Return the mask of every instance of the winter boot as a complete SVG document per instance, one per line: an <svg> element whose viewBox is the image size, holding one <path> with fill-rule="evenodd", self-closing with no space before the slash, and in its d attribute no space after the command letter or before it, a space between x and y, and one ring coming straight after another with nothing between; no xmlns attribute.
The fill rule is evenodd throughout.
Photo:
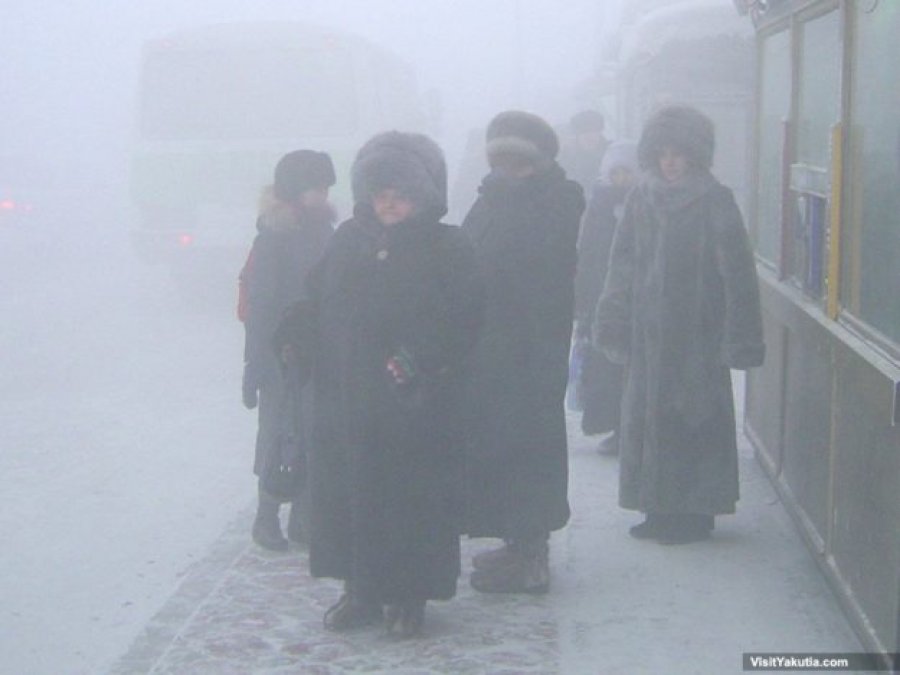
<svg viewBox="0 0 900 675"><path fill-rule="evenodd" d="M385 609L384 614L386 632L389 636L404 639L412 638L421 635L424 621L425 600L412 600L397 604L388 605Z"/></svg>
<svg viewBox="0 0 900 675"><path fill-rule="evenodd" d="M679 545L703 541L709 539L714 525L714 516L699 514L678 514L670 517L669 522L658 537L658 543L665 545Z"/></svg>
<svg viewBox="0 0 900 675"><path fill-rule="evenodd" d="M328 609L323 618L324 627L328 630L337 632L359 628L375 624L382 619L382 607L377 603L364 598L358 593L352 590L349 584L345 582L345 589L338 602Z"/></svg>
<svg viewBox="0 0 900 675"><path fill-rule="evenodd" d="M663 533L666 523L666 518L664 515L655 513L648 513L643 522L630 528L628 533L633 537L639 539L654 539L658 537Z"/></svg>
<svg viewBox="0 0 900 675"><path fill-rule="evenodd" d="M477 570L486 570L504 566L510 563L515 557L513 551L511 542L507 541L501 547L481 552L472 557L472 567Z"/></svg>
<svg viewBox="0 0 900 675"><path fill-rule="evenodd" d="M543 594L549 590L549 575L548 544L546 538L512 543L510 549L511 553L509 562L503 566L473 571L469 582L475 590L486 593L516 593Z"/></svg>
<svg viewBox="0 0 900 675"><path fill-rule="evenodd" d="M260 489L257 514L252 529L252 537L254 542L261 547L273 551L286 551L289 546L281 531L278 513L280 505L278 501Z"/></svg>

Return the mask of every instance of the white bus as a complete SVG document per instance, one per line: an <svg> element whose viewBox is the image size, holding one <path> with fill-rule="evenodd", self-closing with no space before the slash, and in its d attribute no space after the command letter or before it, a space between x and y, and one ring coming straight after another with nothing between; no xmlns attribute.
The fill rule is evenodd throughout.
<svg viewBox="0 0 900 675"><path fill-rule="evenodd" d="M215 24L169 35L145 44L140 74L137 131L132 157L131 192L135 213L134 244L141 259L169 263L180 280L199 280L218 270L234 275L254 234L253 225L260 188L270 180L276 160L287 151L306 147L331 153L339 179L333 193L342 217L349 211L349 166L356 151L370 135L389 128L425 131L426 123L411 68L389 52L355 36L292 23Z"/></svg>

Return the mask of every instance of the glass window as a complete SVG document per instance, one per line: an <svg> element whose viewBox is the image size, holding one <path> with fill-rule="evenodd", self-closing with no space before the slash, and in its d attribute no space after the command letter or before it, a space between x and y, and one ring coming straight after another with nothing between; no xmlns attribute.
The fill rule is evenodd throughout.
<svg viewBox="0 0 900 675"><path fill-rule="evenodd" d="M881 2L873 8L871 3L853 3L854 37L852 54L850 125L848 132L847 183L847 210L845 214L842 299L845 308L895 342L900 342L900 209L900 77L900 2Z"/></svg>
<svg viewBox="0 0 900 675"><path fill-rule="evenodd" d="M768 36L762 46L761 67L759 148L757 176L758 193L757 198L757 221L753 232L758 253L764 258L775 263L779 254L781 231L782 197L782 178L783 121L789 117L791 88L791 59L789 30Z"/></svg>
<svg viewBox="0 0 900 675"><path fill-rule="evenodd" d="M789 275L811 297L822 298L826 285L827 230L830 218L830 175L832 127L840 121L840 94L842 51L839 11L832 11L800 24L798 36L800 42L795 157L791 169L791 235L786 258Z"/></svg>
<svg viewBox="0 0 900 675"><path fill-rule="evenodd" d="M840 31L839 12L834 11L802 24L797 131L797 153L798 161L817 167L828 168L830 161L830 139L831 129L840 119L840 91L841 53L842 45Z"/></svg>

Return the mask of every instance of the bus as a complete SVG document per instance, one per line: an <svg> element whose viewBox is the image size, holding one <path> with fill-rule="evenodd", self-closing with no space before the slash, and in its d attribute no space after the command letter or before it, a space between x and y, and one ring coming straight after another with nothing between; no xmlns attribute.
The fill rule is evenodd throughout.
<svg viewBox="0 0 900 675"><path fill-rule="evenodd" d="M170 265L178 281L221 283L221 272L236 275L253 235L258 198L262 186L270 182L275 163L284 153L303 147L329 152L334 161L339 180L332 194L340 216L348 214L350 206L349 168L357 149L374 133L391 128L427 131L427 122L411 68L392 53L357 36L294 23L243 23L211 25L167 35L144 44L140 71L136 136L131 159L130 190L134 211L133 244L140 259Z"/></svg>

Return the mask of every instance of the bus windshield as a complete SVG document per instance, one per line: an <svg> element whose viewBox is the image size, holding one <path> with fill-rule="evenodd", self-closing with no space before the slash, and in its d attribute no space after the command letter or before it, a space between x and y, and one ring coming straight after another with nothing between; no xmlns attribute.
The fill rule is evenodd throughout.
<svg viewBox="0 0 900 675"><path fill-rule="evenodd" d="M145 140L236 140L275 139L349 134L356 130L357 115L353 66L349 53L341 50L285 49L261 48L230 51L222 49L185 49L163 47L147 53L143 66L140 109L141 135Z"/></svg>

